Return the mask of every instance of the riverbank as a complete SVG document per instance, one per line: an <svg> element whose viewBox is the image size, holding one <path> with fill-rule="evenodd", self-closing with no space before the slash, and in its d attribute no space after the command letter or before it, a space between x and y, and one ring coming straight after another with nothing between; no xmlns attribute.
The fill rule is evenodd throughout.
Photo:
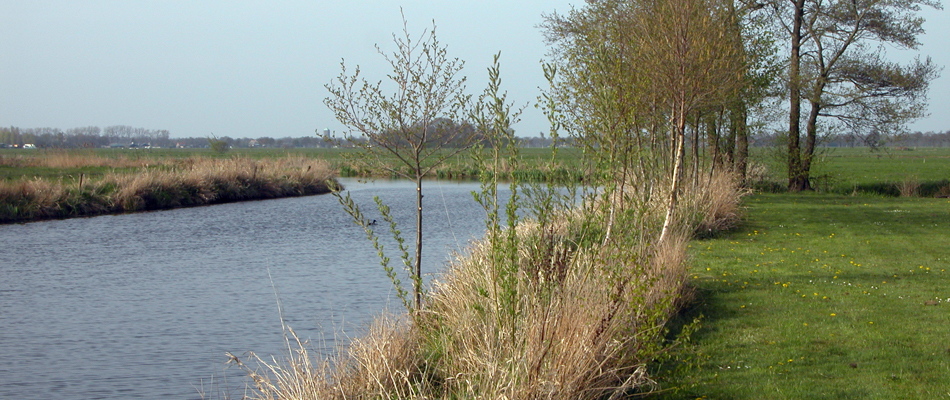
<svg viewBox="0 0 950 400"><path fill-rule="evenodd" d="M329 193L327 180L336 176L326 161L300 157L290 157L256 160L248 158L213 158L193 157L181 159L137 160L76 156L64 154L31 164L29 160L18 160L26 168L53 168L97 171L88 174L81 172L56 178L38 177L0 181L0 223L9 223L188 207L242 201Z"/></svg>
<svg viewBox="0 0 950 400"><path fill-rule="evenodd" d="M233 356L231 361L243 367L256 386L251 398L269 399L282 398L612 398L656 390L649 367L682 343L696 324L672 330L669 322L691 295L687 282L687 245L693 235L727 228L738 219L738 203L743 193L734 177L721 174L685 180L692 187L684 188L671 234L659 241L665 207L664 183L652 186L632 180L619 191L572 204L572 197L546 197L538 191L523 192L516 206L546 203L544 216L505 229L491 230L448 266L447 271L436 278L423 309L400 315L382 314L364 335L354 339L334 357L312 352L304 337L282 363L250 357L250 362Z"/></svg>

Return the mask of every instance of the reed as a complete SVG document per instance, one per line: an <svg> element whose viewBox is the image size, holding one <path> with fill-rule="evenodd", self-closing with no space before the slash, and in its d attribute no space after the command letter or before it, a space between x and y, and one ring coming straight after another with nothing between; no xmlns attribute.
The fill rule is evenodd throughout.
<svg viewBox="0 0 950 400"><path fill-rule="evenodd" d="M647 367L679 342L671 339L668 324L690 291L686 285L687 243L696 229L722 229L735 219L741 192L734 177L718 177L697 181L684 194L683 209L673 234L661 243L657 241L664 214L662 204L648 201L616 216L610 240L606 240L604 204L587 203L553 216L548 223L526 221L515 227L515 240L504 239L507 233L473 243L464 255L460 255L434 284L423 309L404 316L384 315L320 370L309 368L320 359L301 345L286 361L261 363L258 368L245 367L254 376L256 399L428 398L494 398L525 399L548 398L611 399L655 389ZM314 390L305 394L291 389L305 386ZM295 378L307 381L299 384L285 383ZM642 190L642 186L630 185L628 190ZM664 198L656 193L643 199Z"/></svg>
<svg viewBox="0 0 950 400"><path fill-rule="evenodd" d="M144 166L131 173L110 173L98 179L82 181L60 179L56 181L42 178L26 179L10 182L0 182L0 222L14 222L184 207L230 202L325 193L329 191L326 181L333 178L333 172L325 162L301 157L288 157L271 160L190 158L179 160L167 160L165 164ZM72 158L64 157L56 162L71 162ZM83 162L94 161L86 157Z"/></svg>

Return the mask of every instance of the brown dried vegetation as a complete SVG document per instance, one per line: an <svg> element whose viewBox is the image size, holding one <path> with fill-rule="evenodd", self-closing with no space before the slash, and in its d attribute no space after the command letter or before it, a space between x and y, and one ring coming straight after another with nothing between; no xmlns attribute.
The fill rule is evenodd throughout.
<svg viewBox="0 0 950 400"><path fill-rule="evenodd" d="M472 244L466 254L458 257L435 284L422 309L409 316L381 315L364 336L354 340L336 356L320 363L302 342L289 358L278 363L257 359L258 369L245 368L254 377L256 399L401 398L611 399L654 389L647 365L670 350L667 322L678 310L688 290L685 284L687 242L695 230L723 229L735 223L741 194L734 176L696 180L696 186L685 189L680 215L693 217L679 219L666 240L658 241L664 208L661 201L617 218L610 240L603 241L604 207L570 211L545 226L529 221L518 225L514 253L505 240L493 243L487 238Z"/></svg>
<svg viewBox="0 0 950 400"><path fill-rule="evenodd" d="M99 179L88 181L53 181L41 178L26 179L10 182L0 182L0 222L14 222L185 207L239 201L316 194L329 192L326 181L334 176L326 162L300 157L289 157L271 160L190 158L178 160L167 160L161 165L144 165L133 173L110 173ZM65 153L55 158L46 158L43 165L82 166L99 163L112 166L117 162L130 165L140 162L126 159L78 159Z"/></svg>

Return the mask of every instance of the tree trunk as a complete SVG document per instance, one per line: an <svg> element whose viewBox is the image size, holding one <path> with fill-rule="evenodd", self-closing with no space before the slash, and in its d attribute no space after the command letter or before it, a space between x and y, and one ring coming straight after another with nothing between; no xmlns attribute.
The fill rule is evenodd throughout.
<svg viewBox="0 0 950 400"><path fill-rule="evenodd" d="M693 161L693 174L694 184L698 184L699 175L700 167L700 137L701 133L700 126L700 117L696 116L694 130L693 141L692 155Z"/></svg>
<svg viewBox="0 0 950 400"><path fill-rule="evenodd" d="M709 153L712 164L710 171L716 170L721 167L722 161L720 146L720 141L715 113L710 113L706 115L706 136L709 146Z"/></svg>
<svg viewBox="0 0 950 400"><path fill-rule="evenodd" d="M674 152L672 181L665 219L658 243L662 243L667 236L674 216L674 211L677 203L680 177L682 173L683 164L683 160L685 152L684 144L685 140L685 121L686 117L683 108L674 111L674 132L673 143ZM681 104L680 107L685 107Z"/></svg>
<svg viewBox="0 0 950 400"><path fill-rule="evenodd" d="M417 224L416 235L415 266L415 276L413 280L415 300L415 310L421 310L421 300L422 284L421 271L422 243L423 212L422 201L423 197L422 192L422 176L417 173L416 182L417 198L417 216L416 220Z"/></svg>
<svg viewBox="0 0 950 400"><path fill-rule="evenodd" d="M810 101L811 107L806 126L806 135L804 148L802 154L802 161L801 159L803 173L806 178L810 175L810 169L813 159L817 138L817 121L821 108L820 102ZM807 179L806 180L806 189L811 190L812 189Z"/></svg>
<svg viewBox="0 0 950 400"><path fill-rule="evenodd" d="M736 137L735 143L736 145L735 170L739 175L741 182L745 183L746 179L748 164L748 134L747 111L745 103L740 101L734 110L734 117Z"/></svg>
<svg viewBox="0 0 950 400"><path fill-rule="evenodd" d="M805 0L795 0L794 7L794 21L791 36L791 49L789 73L789 102L790 106L789 117L788 148L788 190L793 193L807 189L808 182L807 171L803 175L799 140L800 136L801 99L800 74L800 54L802 37L801 33L802 28Z"/></svg>

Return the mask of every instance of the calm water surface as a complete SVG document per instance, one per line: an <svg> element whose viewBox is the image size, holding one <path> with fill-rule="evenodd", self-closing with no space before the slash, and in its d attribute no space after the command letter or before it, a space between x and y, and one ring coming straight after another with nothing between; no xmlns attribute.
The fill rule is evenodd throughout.
<svg viewBox="0 0 950 400"><path fill-rule="evenodd" d="M154 212L0 226L0 399L56 399L201 398L239 397L243 392L242 374L234 368L225 370L225 352L282 355L282 333L275 291L283 304L285 321L302 337L312 339L318 348L331 348L336 341L359 333L361 326L385 308L401 308L361 228L353 224L334 197L323 195ZM424 273L433 274L442 269L449 254L483 233L483 212L469 194L479 186L471 183L428 182L424 188ZM371 200L377 194L390 204L408 241L414 239L414 186L407 182L344 183L370 219L381 219ZM398 263L397 253L389 255Z"/></svg>

